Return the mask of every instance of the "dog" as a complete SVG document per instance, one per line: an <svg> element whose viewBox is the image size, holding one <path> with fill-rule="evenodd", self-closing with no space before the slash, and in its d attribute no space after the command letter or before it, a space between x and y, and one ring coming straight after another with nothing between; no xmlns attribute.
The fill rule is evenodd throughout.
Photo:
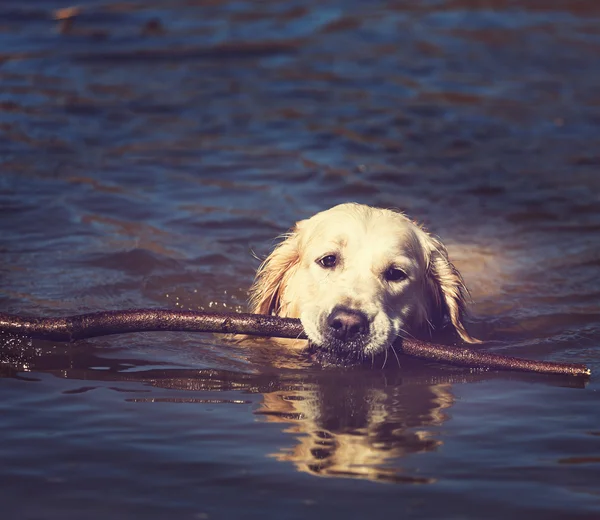
<svg viewBox="0 0 600 520"><path fill-rule="evenodd" d="M468 292L460 274L450 261L445 245L401 212L354 203L344 203L296 223L259 267L250 292L250 310L254 313L300 318L311 346L332 358L359 361L388 351L399 336L429 338L433 332L448 329L466 343L480 343L466 330L465 319Z"/></svg>

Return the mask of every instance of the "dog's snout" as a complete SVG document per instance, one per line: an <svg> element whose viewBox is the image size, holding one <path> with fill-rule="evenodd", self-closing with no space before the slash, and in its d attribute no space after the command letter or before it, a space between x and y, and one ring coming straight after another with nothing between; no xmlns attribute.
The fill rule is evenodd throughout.
<svg viewBox="0 0 600 520"><path fill-rule="evenodd" d="M367 334L369 327L368 317L363 312L346 308L337 308L332 311L328 318L327 323L332 335L337 339L343 341L351 341L361 334Z"/></svg>

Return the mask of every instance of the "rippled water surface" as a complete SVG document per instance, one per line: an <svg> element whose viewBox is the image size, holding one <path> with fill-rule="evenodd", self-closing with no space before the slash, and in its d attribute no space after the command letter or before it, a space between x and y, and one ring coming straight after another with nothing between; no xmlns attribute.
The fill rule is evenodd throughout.
<svg viewBox="0 0 600 520"><path fill-rule="evenodd" d="M531 358L585 363L600 373L600 4L594 0L562 1L445 0L381 2L168 1L80 2L81 10L72 21L54 21L57 1L8 1L0 5L0 311L47 316L142 306L239 311L245 309L246 293L258 263L279 235L299 219L346 200L403 209L443 239L473 294L472 332L487 341L479 349ZM108 337L67 345L2 336L0 343L0 496L2 513L18 519L307 518L349 517L575 519L600 518L600 402L597 374L588 383L528 375L477 373L402 359L402 367L319 370L268 344L249 350L207 335L155 333Z"/></svg>

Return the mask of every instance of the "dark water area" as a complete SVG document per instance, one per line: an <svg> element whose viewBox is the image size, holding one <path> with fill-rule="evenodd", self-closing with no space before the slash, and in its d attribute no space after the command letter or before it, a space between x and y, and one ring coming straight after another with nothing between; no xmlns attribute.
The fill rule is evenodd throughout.
<svg viewBox="0 0 600 520"><path fill-rule="evenodd" d="M479 349L524 357L589 364L594 374L587 384L560 378L476 372L403 359L400 366L323 369L264 341L250 349L207 335L176 333L137 334L100 338L68 345L3 336L0 342L0 510L10 519L384 518L600 519L600 3L595 1L455 0L356 2L188 1L79 2L81 10L71 22L53 19L59 2L24 0L0 3L0 312L47 316L136 307L242 311L258 260L294 222L345 200L402 209L442 238L473 295L471 332L486 341Z"/></svg>

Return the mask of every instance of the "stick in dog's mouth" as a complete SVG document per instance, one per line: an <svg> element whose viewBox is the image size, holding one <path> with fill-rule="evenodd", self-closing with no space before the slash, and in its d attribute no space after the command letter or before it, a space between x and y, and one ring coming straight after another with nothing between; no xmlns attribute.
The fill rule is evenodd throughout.
<svg viewBox="0 0 600 520"><path fill-rule="evenodd" d="M66 317L23 317L0 313L0 332L41 339L68 342L94 337L134 332L165 331L204 332L230 334L241 334L298 339L306 339L306 335L299 319L253 314L237 314L149 309L135 309L129 310L100 312ZM491 354L466 348L434 344L410 338L404 338L398 352L409 356L456 365L487 370L508 370L577 376L590 376L591 370L583 364L560 363L525 359ZM316 358L326 362L335 360L336 352L317 349ZM361 356L350 354L345 357L348 363Z"/></svg>

